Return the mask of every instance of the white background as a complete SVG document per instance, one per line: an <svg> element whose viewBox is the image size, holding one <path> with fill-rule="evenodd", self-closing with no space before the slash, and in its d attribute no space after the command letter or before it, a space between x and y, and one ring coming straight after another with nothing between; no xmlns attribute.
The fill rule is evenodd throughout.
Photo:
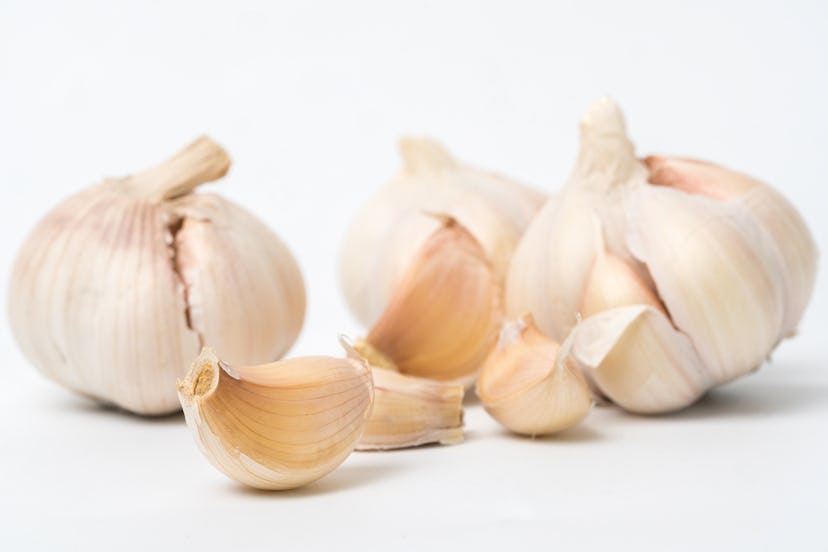
<svg viewBox="0 0 828 552"><path fill-rule="evenodd" d="M828 246L828 103L828 13L823 2L413 2L131 2L3 2L0 6L0 276L5 290L13 254L26 233L53 203L92 182L145 168L205 132L227 146L236 162L228 178L212 187L262 216L294 250L306 276L310 300L306 328L291 354L337 353L336 334L361 332L339 296L335 270L339 242L356 209L396 170L399 162L394 141L404 132L439 137L458 157L552 191L562 185L574 158L578 117L591 101L608 92L621 103L640 152L675 153L713 159L776 184L802 210L824 251ZM304 490L275 494L246 491L223 477L200 457L180 417L151 421L100 409L48 383L21 357L4 322L0 337L0 548L167 549L181 545L208 549L401 548L669 549L827 549L828 481L828 302L824 270L798 337L782 345L761 372L709 394L700 404L678 415L649 419L598 408L581 428L554 439L525 440L503 433L476 404L467 409L467 442L462 446L354 455L335 473Z"/></svg>

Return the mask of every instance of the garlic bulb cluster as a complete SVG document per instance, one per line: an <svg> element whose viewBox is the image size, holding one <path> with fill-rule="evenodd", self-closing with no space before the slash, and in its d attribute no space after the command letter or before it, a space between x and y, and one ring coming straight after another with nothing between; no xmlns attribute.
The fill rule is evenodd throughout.
<svg viewBox="0 0 828 552"><path fill-rule="evenodd" d="M538 330L530 315L518 320L504 324L498 344L484 364L477 382L477 394L487 412L504 426L517 433L534 436L552 434L575 426L588 414L592 404L592 395L587 382L570 355L574 333L561 345L545 336Z"/></svg>
<svg viewBox="0 0 828 552"><path fill-rule="evenodd" d="M355 316L366 327L373 325L382 313L417 252L429 236L441 225L439 221L422 215L423 211L447 214L459 221L479 242L492 265L498 280L502 281L513 251L529 222L543 204L545 197L537 191L497 175L472 168L456 160L438 144L430 140L409 138L401 140L400 147L404 163L402 171L358 213L346 235L341 252L340 274L341 286L348 305Z"/></svg>
<svg viewBox="0 0 828 552"><path fill-rule="evenodd" d="M215 467L229 477L248 486L269 490L291 489L308 484L326 475L342 463L354 449L364 430L371 410L373 391L370 367L343 342L348 355L345 359L321 356L303 357L254 366L231 366L219 360L211 349L205 349L193 364L185 378L178 382L178 392L186 420L201 451Z"/></svg>
<svg viewBox="0 0 828 552"><path fill-rule="evenodd" d="M291 346L302 326L305 304L303 278L289 250L266 226L241 207L217 195L193 192L199 185L223 177L231 162L223 149L208 138L201 138L161 165L126 178L106 180L63 201L39 223L20 249L10 280L9 313L12 330L23 352L44 374L67 387L92 398L141 414L165 414L179 409L174 384L203 344L211 345L233 364L250 364L277 359Z"/></svg>
<svg viewBox="0 0 828 552"><path fill-rule="evenodd" d="M586 318L576 337L572 352L605 395L631 411L660 412L681 408L695 401L706 389L757 369L780 340L794 332L814 286L817 257L816 246L803 220L787 200L766 185L751 178L707 163L660 157L639 160L627 135L623 117L617 106L605 98L591 108L581 122L581 148L574 171L561 195L545 206L531 224L514 254L507 281L506 310L514 316L530 311L543 332L559 340L571 333L579 314Z"/></svg>
<svg viewBox="0 0 828 552"><path fill-rule="evenodd" d="M467 383L472 382L496 339L502 320L502 292L491 264L487 259L483 248L469 231L451 217L435 215L438 229L430 235L412 260L406 272L395 289L386 308L365 338L358 341L354 347L371 365L396 370L404 374L444 381Z"/></svg>
<svg viewBox="0 0 828 552"><path fill-rule="evenodd" d="M373 368L374 400L373 408L364 433L357 446L357 450L387 450L414 447L426 444L438 444L447 445L463 443L463 406L464 387L460 385L403 375L387 369Z"/></svg>

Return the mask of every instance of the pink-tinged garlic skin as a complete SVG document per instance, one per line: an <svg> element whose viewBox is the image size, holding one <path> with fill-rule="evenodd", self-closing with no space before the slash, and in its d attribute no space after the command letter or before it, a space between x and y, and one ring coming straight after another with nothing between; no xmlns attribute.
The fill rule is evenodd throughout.
<svg viewBox="0 0 828 552"><path fill-rule="evenodd" d="M781 260L787 291L785 317L781 338L793 335L812 295L815 284L819 255L816 243L803 218L790 201L773 188L756 179L738 172L707 162L673 157L649 156L644 161L649 171L648 179L650 183L737 204L746 208L755 218L757 223L763 228Z"/></svg>
<svg viewBox="0 0 828 552"><path fill-rule="evenodd" d="M284 354L299 333L304 315L304 287L298 267L284 244L250 213L217 195L193 193L196 186L223 177L231 163L224 149L207 138L201 138L158 167L126 178L106 180L61 202L40 221L22 246L12 270L9 291L9 317L12 331L26 357L45 375L79 393L136 413L150 415L166 414L180 409L173 384L204 343L214 346L236 364L253 364L272 360Z"/></svg>

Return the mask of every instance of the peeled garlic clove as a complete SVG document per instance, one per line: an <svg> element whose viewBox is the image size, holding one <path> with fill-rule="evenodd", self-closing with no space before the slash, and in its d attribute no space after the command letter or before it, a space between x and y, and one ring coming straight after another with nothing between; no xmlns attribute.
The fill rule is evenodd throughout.
<svg viewBox="0 0 828 552"><path fill-rule="evenodd" d="M705 364L718 382L724 382L754 370L761 364L780 337L784 312L783 270L765 234L748 213L728 204L666 188L649 186L633 197L629 205L630 227L629 242L634 252L648 267L674 324L689 336Z"/></svg>
<svg viewBox="0 0 828 552"><path fill-rule="evenodd" d="M280 241L248 212L221 197L194 193L195 187L223 176L231 163L224 149L207 138L201 138L158 167L121 179L111 179L83 191L60 203L38 224L21 247L11 275L9 291L9 316L12 330L26 357L48 377L84 395L140 414L165 414L180 408L173 385L206 340L223 349L234 363L247 364L271 360L283 354L298 334L304 311L304 287L295 261Z"/></svg>
<svg viewBox="0 0 828 552"><path fill-rule="evenodd" d="M725 201L732 201L747 208L753 215L760 226L766 231L781 262L787 293L785 319L783 325L783 333L786 337L794 332L812 294L816 277L818 254L816 244L804 220L795 208L785 197L769 186L751 177L711 163L700 161L651 155L644 160L650 172L649 180L652 184L664 186Z"/></svg>
<svg viewBox="0 0 828 552"><path fill-rule="evenodd" d="M446 213L459 221L480 243L498 278L503 279L513 251L522 233L545 199L543 194L506 178L470 167L454 159L442 146L431 140L406 138L400 144L404 165L400 173L360 210L348 231L341 250L340 279L343 292L349 307L359 321L367 327L373 325L385 309L411 262L430 235L441 226L439 222L421 215L423 211Z"/></svg>
<svg viewBox="0 0 828 552"><path fill-rule="evenodd" d="M569 356L571 339L564 342L563 347L541 334L530 317L505 324L498 346L491 354L484 365L477 383L477 393L488 413L511 431L532 436L552 434L577 425L588 413L593 402L587 381Z"/></svg>
<svg viewBox="0 0 828 552"><path fill-rule="evenodd" d="M572 351L573 356L600 390L615 403L632 412L655 413L677 410L694 403L712 383L701 359L688 338L674 329L663 313L647 305L635 305L608 310L585 319L575 330Z"/></svg>
<svg viewBox="0 0 828 552"><path fill-rule="evenodd" d="M451 217L441 217L441 227L431 235L412 262L385 310L364 340L357 343L356 349L367 359L385 358L383 364L406 374L438 380L467 382L473 379L495 341L502 318L501 293L492 268L481 246L471 234Z"/></svg>
<svg viewBox="0 0 828 552"><path fill-rule="evenodd" d="M374 398L373 408L364 433L357 446L357 450L385 450L405 448L435 443L449 445L463 442L463 409L462 405L464 390L462 385L435 381L404 375L385 369L373 368Z"/></svg>
<svg viewBox="0 0 828 552"><path fill-rule="evenodd" d="M352 353L345 359L319 356L297 358L256 366L229 366L218 359L212 349L205 349L193 364L185 379L178 382L178 392L187 422L201 451L215 467L229 477L243 484L260 489L277 490L296 488L318 480L339 466L352 451L363 433L372 405L372 380L369 365Z"/></svg>

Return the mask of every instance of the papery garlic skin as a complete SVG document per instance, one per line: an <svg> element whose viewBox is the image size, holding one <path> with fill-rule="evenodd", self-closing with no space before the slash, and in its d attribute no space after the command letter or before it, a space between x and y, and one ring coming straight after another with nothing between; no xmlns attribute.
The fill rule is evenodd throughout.
<svg viewBox="0 0 828 552"><path fill-rule="evenodd" d="M802 217L793 205L781 194L769 186L751 177L723 167L702 161L660 156L649 156L644 161L649 171L648 179L650 183L706 196L723 201L731 201L748 210L756 222L765 231L780 260L787 291L785 302L786 311L783 326L783 338L793 334L812 295L815 282L819 255L815 241Z"/></svg>
<svg viewBox="0 0 828 552"><path fill-rule="evenodd" d="M586 319L574 330L573 355L586 374L601 392L614 402L628 411L640 413L662 413L681 409L695 402L712 384L712 379L688 337L675 330L662 312L644 304L607 310Z"/></svg>
<svg viewBox="0 0 828 552"><path fill-rule="evenodd" d="M417 252L440 224L435 219L422 216L422 211L444 213L458 220L481 244L499 279L504 277L513 251L521 235L545 200L544 195L528 187L500 176L472 168L454 159L443 147L431 140L406 138L399 143L404 165L400 173L359 211L347 233L341 250L340 271L341 286L349 308L358 320L367 327L372 326L386 307L392 294Z"/></svg>
<svg viewBox="0 0 828 552"><path fill-rule="evenodd" d="M222 147L203 137L168 161L151 170L121 179L110 179L64 200L42 219L22 245L11 274L9 290L9 316L12 330L26 357L48 377L86 396L141 414L158 415L179 410L174 383L205 342L224 352L229 361L242 364L269 361L282 355L297 337L304 317L304 286L297 264L282 242L251 214L231 202L216 195L191 193L196 186L223 177L231 162Z"/></svg>
<svg viewBox="0 0 828 552"><path fill-rule="evenodd" d="M657 157L639 160L627 135L623 116L615 104L605 98L592 107L581 121L581 147L576 165L562 193L542 209L525 233L513 256L505 291L508 315L530 311L544 333L560 340L575 328L578 317L603 316L596 322L584 321L594 339L609 339L596 330L610 331L615 342L605 342L599 348L613 359L602 372L615 378L609 387L596 378L599 389L630 410L646 412L671 411L691 403L708 388L756 370L782 338L792 333L810 296L816 271L817 253L812 237L795 209L774 190L748 177L709 164ZM703 373L683 384L678 380L650 389L641 377L659 357L667 369L681 365L674 358L681 351L693 350L692 363L673 373ZM632 333L646 340L653 356L648 362L625 349ZM626 377L628 386L642 385L641 395L631 398L634 390L616 391ZM574 347L575 356L589 343L581 338ZM632 317L626 307L645 309ZM586 355L595 363L600 356L593 351Z"/></svg>
<svg viewBox="0 0 828 552"><path fill-rule="evenodd" d="M574 427L588 415L593 403L592 395L587 382L575 363L570 357L571 337L561 345L541 334L530 316L505 324L497 347L488 358L482 369L477 384L477 394L488 413L507 428L516 433L533 436L553 434Z"/></svg>
<svg viewBox="0 0 828 552"><path fill-rule="evenodd" d="M320 479L341 464L353 450L363 432L371 410L373 393L371 372L368 364L351 352L346 359L327 357L303 357L254 366L229 366L218 359L212 349L205 349L193 364L185 379L178 382L178 392L187 423L200 450L214 466L230 478L252 487L267 490L282 490L296 488Z"/></svg>
<svg viewBox="0 0 828 552"><path fill-rule="evenodd" d="M501 291L492 267L479 243L460 223L448 216L436 216L441 226L429 237L415 257L395 290L385 310L364 339L358 341L354 347L371 363L410 375L444 381L470 384L495 342L503 318Z"/></svg>
<svg viewBox="0 0 828 552"><path fill-rule="evenodd" d="M371 414L362 437L357 445L356 450L388 450L413 447L429 444L453 445L463 442L463 403L464 389L462 385L436 381L404 375L386 369L372 368L374 388L374 402Z"/></svg>

